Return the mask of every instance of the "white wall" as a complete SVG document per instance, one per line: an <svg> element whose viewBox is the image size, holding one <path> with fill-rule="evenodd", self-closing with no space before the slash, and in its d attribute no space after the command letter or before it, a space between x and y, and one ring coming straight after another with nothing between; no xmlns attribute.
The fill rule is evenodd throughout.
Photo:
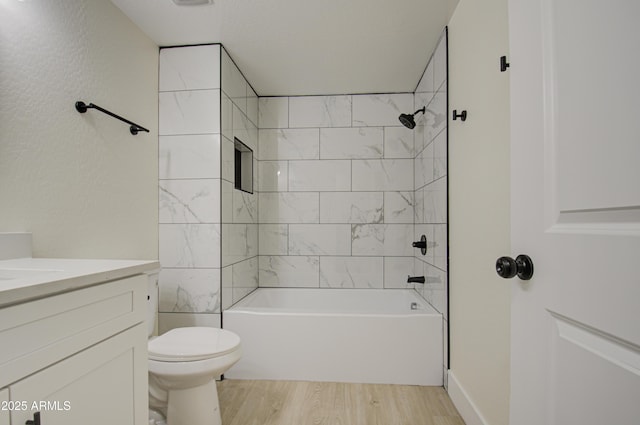
<svg viewBox="0 0 640 425"><path fill-rule="evenodd" d="M33 231L34 256L157 259L157 76L158 48L109 1L58 0L29 1L0 0L0 231ZM127 125L94 110L81 115L73 108L77 100L92 102L124 116L152 131L132 136Z"/></svg>
<svg viewBox="0 0 640 425"><path fill-rule="evenodd" d="M509 215L509 132L508 71L502 74L499 69L499 57L508 53L506 0L490 0L483 2L461 0L449 24L450 110L467 110L469 115L465 123L458 120L449 122L450 140L449 146L450 220L450 305L451 355L449 391L468 425L483 423L493 425L508 424L509 407L510 283L496 276L494 264L499 256L510 254Z"/></svg>

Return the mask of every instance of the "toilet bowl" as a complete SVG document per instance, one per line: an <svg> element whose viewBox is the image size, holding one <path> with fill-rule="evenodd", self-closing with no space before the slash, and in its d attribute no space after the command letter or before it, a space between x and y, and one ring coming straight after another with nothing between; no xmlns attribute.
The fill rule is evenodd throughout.
<svg viewBox="0 0 640 425"><path fill-rule="evenodd" d="M149 277L149 298L150 310L148 319L154 322L148 326L150 338L148 344L149 394L149 406L151 410L159 412L166 418L167 425L221 425L221 420L216 383L216 379L237 362L241 356L240 338L232 332L222 329L207 327L191 327L175 328L157 337L151 337L155 324L155 303L157 306L157 274ZM150 423L156 422L150 411Z"/></svg>
<svg viewBox="0 0 640 425"><path fill-rule="evenodd" d="M149 367L150 407L164 413L168 425L220 425L221 423L216 384L215 379L227 370L241 358L240 338L234 333L221 329L202 327L188 327L186 328L177 328L149 341Z"/></svg>

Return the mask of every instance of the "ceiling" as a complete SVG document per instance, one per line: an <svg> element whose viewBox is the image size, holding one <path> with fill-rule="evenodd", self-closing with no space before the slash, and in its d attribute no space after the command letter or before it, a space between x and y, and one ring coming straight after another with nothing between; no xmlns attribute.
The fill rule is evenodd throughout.
<svg viewBox="0 0 640 425"><path fill-rule="evenodd" d="M172 0L110 0L120 9L159 46L168 46L211 43L222 43L259 96L413 92L416 87L434 48L458 1L452 0L214 0L214 4L201 6L176 6Z"/></svg>

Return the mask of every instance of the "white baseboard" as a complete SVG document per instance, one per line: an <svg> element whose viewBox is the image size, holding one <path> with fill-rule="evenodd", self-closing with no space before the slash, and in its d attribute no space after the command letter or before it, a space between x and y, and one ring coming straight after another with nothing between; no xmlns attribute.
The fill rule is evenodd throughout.
<svg viewBox="0 0 640 425"><path fill-rule="evenodd" d="M460 414L460 415L467 425L488 425L488 424L479 411L451 370L448 370L448 393L453 403Z"/></svg>

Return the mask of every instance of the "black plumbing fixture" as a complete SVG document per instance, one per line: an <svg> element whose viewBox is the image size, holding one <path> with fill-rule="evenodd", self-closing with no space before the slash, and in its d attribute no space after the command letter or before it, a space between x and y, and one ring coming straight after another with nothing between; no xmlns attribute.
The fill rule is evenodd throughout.
<svg viewBox="0 0 640 425"><path fill-rule="evenodd" d="M467 111L465 110L461 111L461 113L457 113L457 110L453 110L453 120L457 120L459 117L461 120L462 121L466 121L467 117Z"/></svg>
<svg viewBox="0 0 640 425"><path fill-rule="evenodd" d="M510 66L510 65L507 61L507 57L505 56L501 56L500 59L500 68L501 72L505 72Z"/></svg>
<svg viewBox="0 0 640 425"><path fill-rule="evenodd" d="M96 109L108 115L126 123L130 125L130 130L131 134L136 135L140 131L150 132L149 130L135 123L124 118L101 107L90 102L88 105L81 101L76 101L75 106L76 110L80 113L85 113L89 109Z"/></svg>
<svg viewBox="0 0 640 425"><path fill-rule="evenodd" d="M421 250L421 255L426 255L427 251L427 240L425 235L422 235L419 241L413 242L412 245L415 248L417 248Z"/></svg>
<svg viewBox="0 0 640 425"><path fill-rule="evenodd" d="M424 115L426 111L426 107L424 107L411 114L401 114L399 117L400 122L406 127L410 129L411 129L415 128L416 124L414 117L418 112L422 112Z"/></svg>
<svg viewBox="0 0 640 425"><path fill-rule="evenodd" d="M424 284L425 282L425 277L423 276L408 276L407 284L408 283L417 283Z"/></svg>

